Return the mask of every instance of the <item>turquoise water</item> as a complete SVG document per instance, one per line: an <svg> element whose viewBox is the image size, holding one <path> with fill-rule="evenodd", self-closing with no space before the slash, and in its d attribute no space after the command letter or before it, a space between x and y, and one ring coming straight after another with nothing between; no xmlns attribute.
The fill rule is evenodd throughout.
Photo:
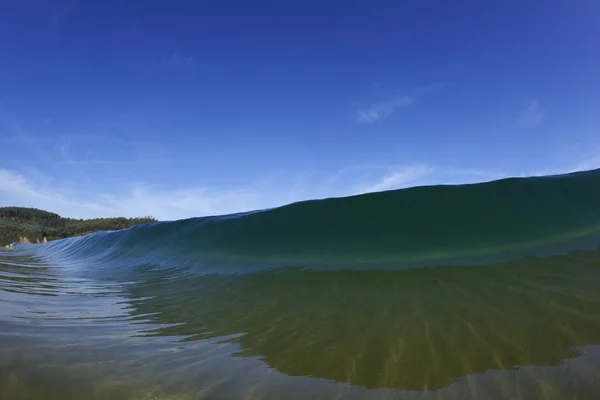
<svg viewBox="0 0 600 400"><path fill-rule="evenodd" d="M475 185L424 187L345 198L299 203L276 209L242 214L153 224L118 232L102 233L40 245L23 245L11 252L0 252L0 399L307 399L600 399L600 170L561 176L505 180Z"/></svg>

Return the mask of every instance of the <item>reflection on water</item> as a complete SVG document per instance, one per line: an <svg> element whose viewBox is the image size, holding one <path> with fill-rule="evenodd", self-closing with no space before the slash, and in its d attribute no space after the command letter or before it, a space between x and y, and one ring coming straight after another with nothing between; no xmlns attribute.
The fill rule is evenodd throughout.
<svg viewBox="0 0 600 400"><path fill-rule="evenodd" d="M67 268L18 255L0 255L0 398L124 398L392 398L405 399L502 398L600 399L600 323L600 250L542 259L531 258L508 263L474 267L445 267L404 270L341 270L331 271L290 268L245 274L211 275L177 274L154 265L136 266L129 282L95 282L70 274Z"/></svg>

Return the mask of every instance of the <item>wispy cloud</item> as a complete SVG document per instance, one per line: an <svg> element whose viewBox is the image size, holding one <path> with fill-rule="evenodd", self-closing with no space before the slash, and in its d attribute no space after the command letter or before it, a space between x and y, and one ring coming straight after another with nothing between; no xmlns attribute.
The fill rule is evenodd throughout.
<svg viewBox="0 0 600 400"><path fill-rule="evenodd" d="M168 56L164 56L160 58L145 65L145 70L149 72L156 72L164 70L172 69L176 69L188 71L193 71L196 66L196 62L193 56L189 55L180 52L176 52Z"/></svg>
<svg viewBox="0 0 600 400"><path fill-rule="evenodd" d="M378 191L394 189L422 183L422 178L426 178L432 169L424 164L403 167L389 168L370 175L368 179L361 182L349 181L345 178L352 178L352 174L308 182L304 178L297 182L283 178L277 182L259 183L238 187L214 187L208 186L174 187L160 187L143 183L131 184L128 189L118 192L111 192L111 188L101 189L97 187L81 186L79 182L69 183L52 181L52 185L40 184L40 180L13 170L0 169L0 206L14 205L41 208L67 216L79 218L152 215L162 220L170 220L200 216L226 214L230 213L275 207L292 202L311 199L343 196Z"/></svg>
<svg viewBox="0 0 600 400"><path fill-rule="evenodd" d="M14 171L6 170L0 170L0 190L19 196L20 195L27 195L33 197L46 197L37 193L26 181L24 177L20 174Z"/></svg>
<svg viewBox="0 0 600 400"><path fill-rule="evenodd" d="M373 123L386 117L394 113L397 109L411 105L414 101L410 96L404 96L392 101L377 103L373 104L367 108L358 111L356 117L357 121L363 123Z"/></svg>
<svg viewBox="0 0 600 400"><path fill-rule="evenodd" d="M96 204L86 202L81 199L70 196L70 190L65 190L61 191L57 189L33 184L32 182L19 172L4 169L0 171L0 206L14 205L30 207L44 208L50 210L59 210L65 214L73 216L80 215L92 216L94 212L97 215L103 211L102 207Z"/></svg>
<svg viewBox="0 0 600 400"><path fill-rule="evenodd" d="M123 216L129 217L151 215L163 220L170 220L211 215L217 215L275 207L302 200L344 196L398 189L414 186L437 184L459 184L493 180L511 176L540 175L536 173L500 173L491 171L445 167L423 163L392 166L378 165L355 166L324 177L299 176L295 179L288 176L283 176L242 186L213 186L209 184L179 187L120 182L119 186L123 188L91 186L80 181L47 179L42 175L7 169L0 169L0 206L15 205L45 209L66 216L80 218ZM600 166L600 157L585 158L571 168L545 170L543 174L554 174Z"/></svg>
<svg viewBox="0 0 600 400"><path fill-rule="evenodd" d="M129 192L121 195L105 195L101 197L103 206L111 210L114 215L151 215L164 220L172 220L200 216L228 214L237 212L250 211L280 204L267 204L259 191L251 188L231 188L219 190L201 187L177 188L173 190L164 190L143 184L137 184Z"/></svg>
<svg viewBox="0 0 600 400"><path fill-rule="evenodd" d="M374 123L387 117L388 117L398 110L409 106L415 103L417 100L426 95L444 88L448 86L446 83L437 83L415 88L408 93L394 98L390 100L378 102L374 103L367 107L360 109L356 112L356 121L363 123Z"/></svg>
<svg viewBox="0 0 600 400"><path fill-rule="evenodd" d="M261 203L257 192L252 190L237 189L217 191L205 188L194 187L175 189L158 189L148 185L140 184L131 185L130 190L119 194L104 192L87 193L89 190L55 185L51 187L37 185L21 173L11 170L0 170L0 206L14 205L41 208L67 216L79 218L152 215L164 220L176 219L197 216L231 213L261 208Z"/></svg>
<svg viewBox="0 0 600 400"><path fill-rule="evenodd" d="M583 150L580 146L577 146L564 152L557 160L548 165L533 170L523 171L517 175L522 177L533 176L538 176L557 175L561 174L592 170L600 168L600 147L587 143L587 150Z"/></svg>
<svg viewBox="0 0 600 400"><path fill-rule="evenodd" d="M359 188L358 193L363 193L376 192L388 190L398 189L413 185L419 181L431 175L434 171L433 167L423 164L418 164L396 168L381 177L376 181Z"/></svg>
<svg viewBox="0 0 600 400"><path fill-rule="evenodd" d="M521 117L521 123L528 125L538 125L545 119L547 115L545 111L541 108L538 101L534 100L534 101L530 102L526 109L522 112Z"/></svg>
<svg viewBox="0 0 600 400"><path fill-rule="evenodd" d="M600 148L597 148L587 153L582 157L581 157L579 161L569 168L568 172L575 172L580 171L591 170L600 168Z"/></svg>

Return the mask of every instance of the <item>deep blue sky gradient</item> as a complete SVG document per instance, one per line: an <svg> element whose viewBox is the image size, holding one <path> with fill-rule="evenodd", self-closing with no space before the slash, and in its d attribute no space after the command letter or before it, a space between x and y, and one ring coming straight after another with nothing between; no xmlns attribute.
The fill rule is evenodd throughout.
<svg viewBox="0 0 600 400"><path fill-rule="evenodd" d="M471 182L504 176L564 172L600 165L600 1L440 1L84 1L0 0L0 204L32 205L75 216L151 213L168 219L274 206L290 201L396 188L414 184Z"/></svg>

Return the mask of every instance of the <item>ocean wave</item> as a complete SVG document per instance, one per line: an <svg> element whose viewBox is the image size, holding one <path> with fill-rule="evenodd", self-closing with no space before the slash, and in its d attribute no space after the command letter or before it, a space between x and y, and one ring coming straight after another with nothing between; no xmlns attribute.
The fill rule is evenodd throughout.
<svg viewBox="0 0 600 400"><path fill-rule="evenodd" d="M151 261L165 266L193 264L198 271L231 270L249 268L272 268L286 266L323 267L383 267L398 268L455 264L474 264L504 261L529 255L538 256L561 254L569 251L595 248L600 242L600 170L542 177L512 178L478 184L427 186L347 197L301 202L273 209L239 214L198 218L138 226L123 231L101 232L82 237L63 240L36 247L37 251L75 263L86 261L85 265L122 266Z"/></svg>

